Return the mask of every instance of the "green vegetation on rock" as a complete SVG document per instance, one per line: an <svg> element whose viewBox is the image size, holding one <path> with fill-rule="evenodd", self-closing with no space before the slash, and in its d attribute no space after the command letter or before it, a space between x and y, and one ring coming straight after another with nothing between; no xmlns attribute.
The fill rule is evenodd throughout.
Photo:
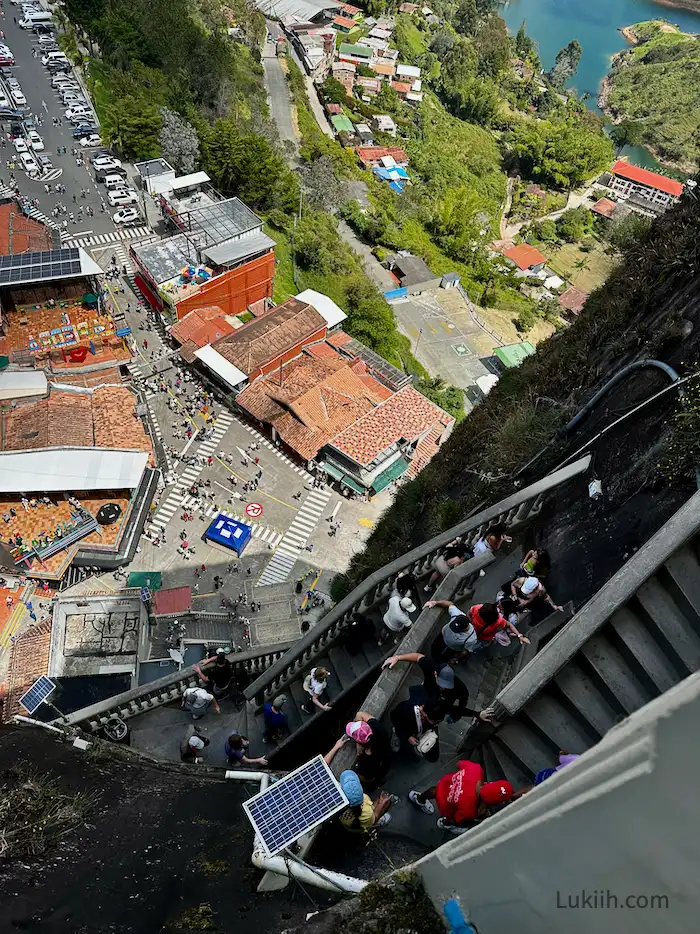
<svg viewBox="0 0 700 934"><path fill-rule="evenodd" d="M608 80L608 87L603 96L604 108L616 121L633 125L636 140L645 144L663 161L691 171L698 165L698 148L700 140L700 43L695 36L682 33L669 24L661 21L651 21L631 26L631 32L638 41L637 45L620 53L615 59Z"/></svg>

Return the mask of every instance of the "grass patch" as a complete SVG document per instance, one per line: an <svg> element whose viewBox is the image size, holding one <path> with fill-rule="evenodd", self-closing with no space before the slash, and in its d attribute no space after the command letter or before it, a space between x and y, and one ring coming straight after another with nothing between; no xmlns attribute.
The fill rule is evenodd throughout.
<svg viewBox="0 0 700 934"><path fill-rule="evenodd" d="M277 305L291 296L298 294L299 290L295 285L291 245L287 233L272 227L265 225L263 230L276 242L275 251L275 276L273 290L273 299Z"/></svg>
<svg viewBox="0 0 700 934"><path fill-rule="evenodd" d="M106 109L110 101L110 93L108 87L108 76L109 68L103 63L96 59L91 59L87 64L86 68L87 76L87 82L96 113L100 124L104 122Z"/></svg>
<svg viewBox="0 0 700 934"><path fill-rule="evenodd" d="M416 56L423 54L428 48L424 34L417 28L411 16L407 14L400 14L397 18L396 25L398 34L394 37L397 47L404 53L405 57L409 57L407 53Z"/></svg>
<svg viewBox="0 0 700 934"><path fill-rule="evenodd" d="M197 865L202 871L208 875L221 875L229 872L231 867L229 863L224 860L200 860Z"/></svg>
<svg viewBox="0 0 700 934"><path fill-rule="evenodd" d="M602 246L598 245L589 252L584 252L578 244L565 244L559 248L550 251L548 257L549 265L556 274L565 279L578 288L589 293L603 285L617 264L615 259L604 252Z"/></svg>
<svg viewBox="0 0 700 934"><path fill-rule="evenodd" d="M44 854L63 836L82 823L96 802L96 798L83 793L64 794L55 780L20 767L13 767L6 772L0 787L0 855L4 860L34 857Z"/></svg>
<svg viewBox="0 0 700 934"><path fill-rule="evenodd" d="M213 913L210 904L202 904L197 907L186 909L177 919L172 922L172 927L178 929L202 930L211 931L217 929L213 919Z"/></svg>

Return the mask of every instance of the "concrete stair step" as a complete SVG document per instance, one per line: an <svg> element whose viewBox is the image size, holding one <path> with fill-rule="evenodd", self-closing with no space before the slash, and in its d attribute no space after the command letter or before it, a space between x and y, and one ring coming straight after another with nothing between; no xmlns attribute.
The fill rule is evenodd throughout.
<svg viewBox="0 0 700 934"><path fill-rule="evenodd" d="M666 562L664 567L674 585L693 609L695 621L699 626L696 631L700 631L700 561L697 554L692 545L688 544L679 550Z"/></svg>
<svg viewBox="0 0 700 934"><path fill-rule="evenodd" d="M567 703L576 709L588 722L590 727L602 738L612 726L618 722L619 714L610 704L606 698L586 676L574 661L568 665L555 677L554 682L555 687L566 699Z"/></svg>
<svg viewBox="0 0 700 934"><path fill-rule="evenodd" d="M658 578L654 577L641 586L636 594L636 599L652 620L667 642L670 649L685 668L687 675L700 668L700 639L696 630L695 620L690 620L668 591L663 587Z"/></svg>
<svg viewBox="0 0 700 934"><path fill-rule="evenodd" d="M574 751L584 751L600 739L596 732L582 720L579 720L575 710L568 710L562 702L545 689L528 705L523 713L523 717L558 748L570 748Z"/></svg>
<svg viewBox="0 0 700 934"><path fill-rule="evenodd" d="M329 656L335 673L340 683L343 690L348 689L358 676L356 670L356 660L361 656L356 656L354 660L343 648L334 647L329 650Z"/></svg>
<svg viewBox="0 0 700 934"><path fill-rule="evenodd" d="M664 693L680 681L685 673L676 667L660 645L657 636L656 630L650 631L645 622L641 619L628 606L620 609L610 618L610 624L619 639L620 645L625 647L630 656L659 694Z"/></svg>
<svg viewBox="0 0 700 934"><path fill-rule="evenodd" d="M535 773L531 774L525 769L509 754L507 749L495 738L488 742L482 747L484 756L484 768L488 782L503 778L511 782L515 789L531 783Z"/></svg>
<svg viewBox="0 0 700 934"><path fill-rule="evenodd" d="M647 690L633 673L623 657L611 641L599 633L588 640L578 653L598 680L598 688L606 693L622 714L628 714L638 709L652 699L653 693Z"/></svg>
<svg viewBox="0 0 700 934"><path fill-rule="evenodd" d="M513 720L506 723L497 731L491 742L497 755L501 749L505 750L510 758L529 782L540 769L551 767L556 764L559 748L557 744L547 741L517 720Z"/></svg>

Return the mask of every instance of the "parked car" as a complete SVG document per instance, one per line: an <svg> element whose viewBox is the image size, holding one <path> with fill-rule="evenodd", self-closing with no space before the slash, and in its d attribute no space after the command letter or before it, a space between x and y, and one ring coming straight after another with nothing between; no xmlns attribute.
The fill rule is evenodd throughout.
<svg viewBox="0 0 700 934"><path fill-rule="evenodd" d="M136 208L130 207L125 207L117 211L113 216L113 220L115 224L121 224L132 223L140 219L140 213Z"/></svg>
<svg viewBox="0 0 700 934"><path fill-rule="evenodd" d="M28 152L23 152L18 155L23 168L28 176L36 176L40 174L39 166L38 163L32 154Z"/></svg>
<svg viewBox="0 0 700 934"><path fill-rule="evenodd" d="M5 47L6 48L0 48L0 65L15 65L15 59L13 54L9 48Z"/></svg>
<svg viewBox="0 0 700 934"><path fill-rule="evenodd" d="M91 134L80 139L80 147L85 148L93 147L101 145L101 140L99 134Z"/></svg>
<svg viewBox="0 0 700 934"><path fill-rule="evenodd" d="M55 62L68 63L67 55L59 49L55 51L48 51L43 54L41 59L42 65L46 66Z"/></svg>
<svg viewBox="0 0 700 934"><path fill-rule="evenodd" d="M119 188L108 192L108 199L110 206L125 206L134 204L138 204L138 194L132 189Z"/></svg>
<svg viewBox="0 0 700 934"><path fill-rule="evenodd" d="M69 61L64 62L58 61L50 63L47 67L50 74L53 75L60 73L64 73L70 72L72 67Z"/></svg>
<svg viewBox="0 0 700 934"><path fill-rule="evenodd" d="M0 88L0 108L6 108L10 107L10 102L8 98Z"/></svg>
<svg viewBox="0 0 700 934"><path fill-rule="evenodd" d="M75 107L67 109L64 114L67 119L71 120L76 117L87 118L91 116L91 110L85 105L79 105Z"/></svg>
<svg viewBox="0 0 700 934"><path fill-rule="evenodd" d="M120 178L125 182L127 175L126 171L122 168L118 167L104 169L104 168L95 170L95 178L98 183L104 183L109 178Z"/></svg>
<svg viewBox="0 0 700 934"><path fill-rule="evenodd" d="M13 145L16 153L20 153L27 152L29 148L25 139L20 136L13 140Z"/></svg>
<svg viewBox="0 0 700 934"><path fill-rule="evenodd" d="M43 140L36 130L28 130L27 137L28 141L34 151L39 152L43 151L45 147Z"/></svg>
<svg viewBox="0 0 700 934"><path fill-rule="evenodd" d="M27 102L24 94L21 89L22 88L12 86L10 89L10 93L13 100L16 105L20 106L24 106Z"/></svg>
<svg viewBox="0 0 700 934"><path fill-rule="evenodd" d="M35 156L37 163L38 163L42 173L44 173L54 168L53 164L50 158L47 156L39 154Z"/></svg>
<svg viewBox="0 0 700 934"><path fill-rule="evenodd" d="M105 167L121 167L122 165L121 161L117 158L108 154L106 155L98 155L90 160L94 167L97 169Z"/></svg>
<svg viewBox="0 0 700 934"><path fill-rule="evenodd" d="M79 139L84 136L89 135L97 131L98 128L90 124L83 123L73 128L72 134L74 139Z"/></svg>

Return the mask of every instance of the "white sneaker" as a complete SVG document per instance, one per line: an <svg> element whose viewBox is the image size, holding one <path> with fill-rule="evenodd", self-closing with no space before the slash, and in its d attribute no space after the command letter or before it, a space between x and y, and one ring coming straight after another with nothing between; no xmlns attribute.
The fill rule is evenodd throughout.
<svg viewBox="0 0 700 934"><path fill-rule="evenodd" d="M386 825L390 823L392 819L391 815L388 813L383 814L375 824L376 827L381 827Z"/></svg>
<svg viewBox="0 0 700 934"><path fill-rule="evenodd" d="M433 814L435 811L435 807L430 799L426 799L422 802L418 800L416 791L410 790L408 795L409 801L419 808L424 814ZM438 825L441 823L438 820Z"/></svg>
<svg viewBox="0 0 700 934"><path fill-rule="evenodd" d="M449 832L455 835L458 835L466 832L469 828L456 825L449 822L443 816L436 821L437 825L441 830Z"/></svg>

